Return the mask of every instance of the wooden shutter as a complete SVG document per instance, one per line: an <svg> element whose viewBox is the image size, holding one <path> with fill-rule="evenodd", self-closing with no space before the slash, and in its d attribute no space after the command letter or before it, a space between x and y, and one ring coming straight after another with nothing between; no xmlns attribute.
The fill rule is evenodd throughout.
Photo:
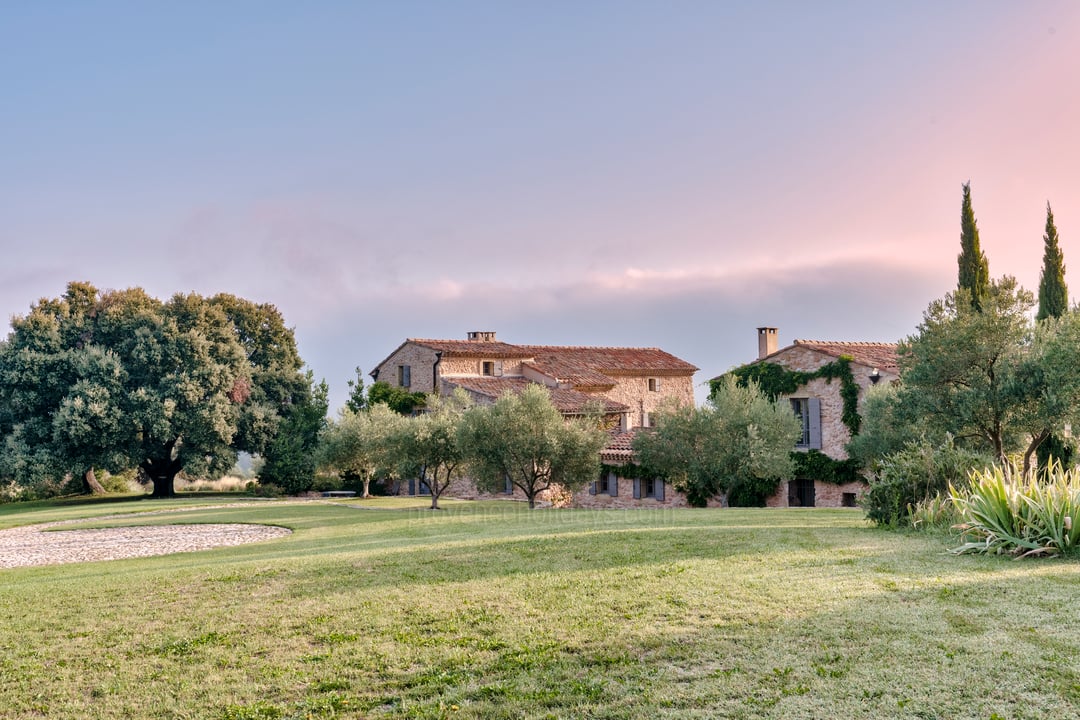
<svg viewBox="0 0 1080 720"><path fill-rule="evenodd" d="M402 387L411 387L411 365L403 365L402 368Z"/></svg>
<svg viewBox="0 0 1080 720"><path fill-rule="evenodd" d="M598 483L595 481L590 484L589 489L589 494L592 495L596 495L597 493L597 487Z"/></svg>
<svg viewBox="0 0 1080 720"><path fill-rule="evenodd" d="M416 494L415 489L416 491L415 484L415 479L410 478L408 481L408 494L411 496Z"/></svg>
<svg viewBox="0 0 1080 720"><path fill-rule="evenodd" d="M658 478L654 480L654 485L655 499L659 501L665 501L665 483L663 479Z"/></svg>
<svg viewBox="0 0 1080 720"><path fill-rule="evenodd" d="M504 492L509 495L513 494L514 486L508 474L505 478Z"/></svg>
<svg viewBox="0 0 1080 720"><path fill-rule="evenodd" d="M638 477L633 480L633 499L641 499L641 481Z"/></svg>
<svg viewBox="0 0 1080 720"><path fill-rule="evenodd" d="M494 376L499 377L503 375L503 361L495 361L494 366L494 373L493 371Z"/></svg>
<svg viewBox="0 0 1080 720"><path fill-rule="evenodd" d="M609 473L608 486L609 494L613 497L618 496L618 479L615 472Z"/></svg>
<svg viewBox="0 0 1080 720"><path fill-rule="evenodd" d="M809 429L809 448L821 450L822 446L821 419L821 401L817 398L808 398Z"/></svg>

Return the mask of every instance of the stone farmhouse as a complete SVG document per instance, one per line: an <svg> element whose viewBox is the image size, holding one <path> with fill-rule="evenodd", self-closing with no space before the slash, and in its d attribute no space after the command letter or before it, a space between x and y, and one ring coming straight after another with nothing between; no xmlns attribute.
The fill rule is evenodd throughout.
<svg viewBox="0 0 1080 720"><path fill-rule="evenodd" d="M813 374L846 358L851 371L850 379L857 388L857 407L860 411L867 389L873 385L892 383L899 378L896 344L890 343L796 340L790 345L779 349L777 329L772 327L757 328L758 338L758 359L752 363L773 363L791 371ZM846 444L851 440L851 431L844 422L843 378L816 377L802 384L792 393L781 396L781 401L790 403L792 410L802 422L802 435L795 450L805 451L818 450L834 460L847 460ZM867 486L862 480L841 484L798 477L782 483L780 489L765 502L769 507L854 507Z"/></svg>
<svg viewBox="0 0 1080 720"><path fill-rule="evenodd" d="M369 374L375 379L416 392L447 394L461 387L479 403L493 403L502 393L519 391L531 383L546 386L556 408L567 418L583 413L589 405L601 404L612 438L600 455L605 467L629 467L634 456L630 445L636 432L651 426L653 414L668 402L693 403L693 374L698 368L658 348L545 346L511 344L498 340L494 331L469 332L464 340L407 339ZM574 505L591 507L656 506L686 506L686 499L663 481L650 478L624 478L609 470L583 492L575 493ZM463 480L449 488L448 495L470 499L481 496L471 481ZM400 491L414 493L423 489L403 482ZM509 485L505 497L516 491Z"/></svg>

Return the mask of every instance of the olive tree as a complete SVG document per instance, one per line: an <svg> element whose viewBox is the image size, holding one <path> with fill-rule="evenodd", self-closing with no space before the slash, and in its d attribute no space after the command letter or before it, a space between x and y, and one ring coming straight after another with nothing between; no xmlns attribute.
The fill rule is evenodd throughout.
<svg viewBox="0 0 1080 720"><path fill-rule="evenodd" d="M584 486L600 473L599 455L607 436L593 418L565 419L554 406L546 389L539 385L529 385L519 393L506 393L490 405L473 407L464 414L459 435L462 450L480 489L492 492L502 491L510 484L524 492L530 508L534 508L537 496L557 484L572 490Z"/></svg>
<svg viewBox="0 0 1080 720"><path fill-rule="evenodd" d="M397 474L398 462L396 454L403 426L409 419L395 412L384 404L375 404L363 410L355 411L347 407L343 408L337 419L329 421L321 437L317 455L319 467L344 475L350 474L358 476L362 484L362 497L370 497L370 483L377 476Z"/></svg>
<svg viewBox="0 0 1080 720"><path fill-rule="evenodd" d="M403 476L416 476L427 488L431 496L431 509L439 509L438 500L460 474L465 464L459 433L462 417L473 404L465 391L459 388L453 394L446 396L430 395L425 402L426 411L419 415L405 418L398 426L394 446L398 461L399 473Z"/></svg>
<svg viewBox="0 0 1080 720"><path fill-rule="evenodd" d="M704 506L709 499L724 493L741 498L745 504L755 504L774 492L780 479L792 473L790 454L801 432L800 424L790 409L766 397L753 381L741 386L736 376L728 375L717 382L706 406L700 408L685 404L667 407L656 415L655 430L636 435L633 446L641 465L649 471L665 477L695 506Z"/></svg>

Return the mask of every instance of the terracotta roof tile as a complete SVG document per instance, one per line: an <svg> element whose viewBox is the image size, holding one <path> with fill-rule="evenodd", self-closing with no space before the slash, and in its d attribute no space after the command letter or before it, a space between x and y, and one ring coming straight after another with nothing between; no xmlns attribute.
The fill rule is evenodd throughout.
<svg viewBox="0 0 1080 720"><path fill-rule="evenodd" d="M507 392L521 393L527 386L537 384L525 378L515 377L444 377L443 382L449 385L461 387L471 392L494 400ZM574 414L583 412L588 405L599 403L605 413L620 413L629 409L625 405L605 398L568 389L555 388L539 385L547 389L554 405L563 414Z"/></svg>
<svg viewBox="0 0 1080 720"><path fill-rule="evenodd" d="M493 342L458 340L417 339L411 338L406 341L417 344L442 352L445 356L458 357L514 358L524 358L531 357L531 353L519 346L497 341Z"/></svg>
<svg viewBox="0 0 1080 720"><path fill-rule="evenodd" d="M847 356L856 362L871 368L876 367L884 371L898 373L897 343L857 342L847 342L804 340L796 339L794 345L813 349L835 357Z"/></svg>
<svg viewBox="0 0 1080 720"><path fill-rule="evenodd" d="M613 464L622 464L634 460L633 442L637 434L648 429L639 427L624 431L617 431L611 434L609 441L601 451L601 461Z"/></svg>
<svg viewBox="0 0 1080 720"><path fill-rule="evenodd" d="M531 351L534 362L539 368L549 368L560 379L577 375L587 378L600 374L607 375L666 374L691 374L699 368L657 348L542 346L519 345L519 348Z"/></svg>

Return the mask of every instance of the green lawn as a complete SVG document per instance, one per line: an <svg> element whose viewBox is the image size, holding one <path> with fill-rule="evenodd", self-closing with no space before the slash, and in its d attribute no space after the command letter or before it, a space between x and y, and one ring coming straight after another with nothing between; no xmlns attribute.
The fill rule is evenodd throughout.
<svg viewBox="0 0 1080 720"><path fill-rule="evenodd" d="M285 525L296 531L284 540L167 557L0 571L0 717L9 718L674 718L1066 718L1080 713L1080 565L1070 560L1027 561L947 555L944 539L872 530L858 512L834 510L530 511L516 503L447 503L448 510L433 512L397 500L320 503L250 502L238 507L101 520L101 514L170 507L169 503L0 506L0 526L93 515L91 523L252 522Z"/></svg>

